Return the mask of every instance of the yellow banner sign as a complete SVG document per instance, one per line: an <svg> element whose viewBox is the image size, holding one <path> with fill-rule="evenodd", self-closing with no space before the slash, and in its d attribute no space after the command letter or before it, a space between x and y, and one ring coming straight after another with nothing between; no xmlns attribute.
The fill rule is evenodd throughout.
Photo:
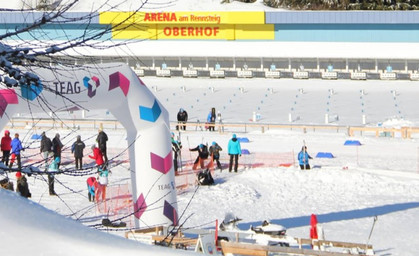
<svg viewBox="0 0 419 256"><path fill-rule="evenodd" d="M264 12L163 12L159 13L147 12L141 12L137 13L129 12L104 12L100 14L100 24L112 24L112 35L113 39L150 39L154 40L165 39L178 39L189 40L193 39L204 40L274 40L274 25L270 24L265 24L265 19Z"/></svg>
<svg viewBox="0 0 419 256"><path fill-rule="evenodd" d="M265 12L156 12L102 12L100 15L100 24L118 24L122 23L127 24L265 24Z"/></svg>

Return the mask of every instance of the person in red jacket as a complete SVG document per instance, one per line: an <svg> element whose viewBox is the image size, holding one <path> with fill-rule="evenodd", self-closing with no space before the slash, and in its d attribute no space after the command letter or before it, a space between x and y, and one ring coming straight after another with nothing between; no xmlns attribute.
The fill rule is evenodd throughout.
<svg viewBox="0 0 419 256"><path fill-rule="evenodd" d="M86 182L87 182L88 194L88 198L89 202L95 201L95 195L98 185L97 181L95 177L89 177Z"/></svg>
<svg viewBox="0 0 419 256"><path fill-rule="evenodd" d="M2 156L2 160L1 160L7 167L9 163L9 159L11 148L11 141L10 132L7 130L6 130L1 140L1 150L3 154Z"/></svg>
<svg viewBox="0 0 419 256"><path fill-rule="evenodd" d="M96 162L96 166L97 164L98 168L104 168L104 162L102 153L100 149L94 145L92 145L93 156L89 155L89 158L94 159Z"/></svg>

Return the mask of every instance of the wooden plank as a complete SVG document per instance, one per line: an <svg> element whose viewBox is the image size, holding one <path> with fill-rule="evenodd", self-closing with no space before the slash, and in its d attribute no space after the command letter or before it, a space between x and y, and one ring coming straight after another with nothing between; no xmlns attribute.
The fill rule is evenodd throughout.
<svg viewBox="0 0 419 256"><path fill-rule="evenodd" d="M197 239L181 237L176 237L178 236L173 237L161 236L157 235L153 235L152 238L152 240L159 242L164 241L169 242L167 243L171 242L171 244L182 244L190 246L195 245L196 245L197 241Z"/></svg>
<svg viewBox="0 0 419 256"><path fill-rule="evenodd" d="M349 242L345 242L326 240L320 240L304 238L300 238L302 244L311 245L325 246L329 246L341 248L354 248L369 249L373 249L373 246L370 244L353 243Z"/></svg>
<svg viewBox="0 0 419 256"><path fill-rule="evenodd" d="M349 255L346 253L333 252L310 250L312 249L302 249L289 247L271 246L267 246L251 244L237 243L231 242L221 241L222 250L224 254L229 253L245 255L254 255L259 256L264 255L268 255L269 252L296 255L319 256L338 256Z"/></svg>

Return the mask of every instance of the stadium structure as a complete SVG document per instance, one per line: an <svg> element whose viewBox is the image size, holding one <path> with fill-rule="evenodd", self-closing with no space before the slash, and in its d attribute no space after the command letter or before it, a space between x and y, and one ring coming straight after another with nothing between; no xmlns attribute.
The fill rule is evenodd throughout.
<svg viewBox="0 0 419 256"><path fill-rule="evenodd" d="M5 39L10 45L37 40L60 41L71 40L81 36L85 33L104 32L102 36L96 39L110 46L129 40L120 46L106 48L100 51L92 51L89 47L66 50L61 56L63 63L67 60L79 64L102 63L119 61L131 65L139 76L186 77L209 77L213 78L238 77L294 78L299 79L315 78L326 79L380 79L419 80L419 44L419 12L413 11L271 11L191 11L177 12L105 12L93 13L92 20L67 22L57 21L17 37L9 37ZM18 27L22 27L42 18L43 12L1 12L0 33L4 34ZM65 17L76 18L87 14L80 12L66 12ZM69 60L67 56L78 56L77 61Z"/></svg>

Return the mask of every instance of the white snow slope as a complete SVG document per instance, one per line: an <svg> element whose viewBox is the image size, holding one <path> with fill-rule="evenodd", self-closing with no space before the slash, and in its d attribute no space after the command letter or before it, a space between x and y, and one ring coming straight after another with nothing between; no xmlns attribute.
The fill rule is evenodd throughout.
<svg viewBox="0 0 419 256"><path fill-rule="evenodd" d="M198 227L213 228L216 219L223 220L225 213L232 213L243 219L240 228L247 229L251 225L258 225L266 219L286 227L289 235L300 237L309 237L310 214L315 213L324 229L326 239L332 240L363 243L367 242L374 216L379 216L370 240L377 255L416 255L419 250L419 235L418 231L419 202L418 143L416 138L408 139L366 136L349 138L346 133L287 130L252 131L245 134L231 129L222 134L203 131L189 131L182 133L183 148L194 147L199 143L217 141L226 151L227 143L233 132L240 137L249 137L250 143L241 145L253 153L278 153L294 151L296 155L304 141L308 147L308 152L314 157L317 152L331 152L337 157L330 159L313 159L310 165L320 167L304 172L296 167L284 168L240 168L238 173L215 172L215 186L192 188L178 195L178 209L185 227ZM87 226L99 223L102 217L86 198L86 177L70 176L56 176L56 191L60 197L49 196L46 181L32 175L28 180L33 197L27 200L10 191L0 190L0 246L2 255L151 255L165 255L190 254L186 252L148 246L122 238L125 232L113 232L99 231ZM170 112L172 121L180 106L189 111L193 121L204 120L210 108L215 105L227 122L248 122L253 111L260 111L264 122L287 123L289 112L294 103L290 98L274 98L265 95L273 83L295 85L295 88L286 87L284 94L296 97L301 84L285 79L274 82L262 79L243 80L231 78L220 83L207 79L168 79L144 78L145 83L150 87L158 86L157 96ZM380 89L378 83L364 82L329 82L325 85L317 80L309 80L302 85L307 93L300 97L314 95L298 102L295 114L300 116L298 123L309 123L318 124L323 123L329 87L336 85L337 97L341 97L330 111L342 118L338 121L345 125L358 125L361 118L360 88L366 91L365 110L372 125L397 118L396 126L418 123L416 96L418 95L416 82L388 82ZM93 144L96 130L71 132L67 130L46 130L50 138L57 132L63 135L69 135L64 141L68 147L78 133L88 145ZM122 151L127 147L124 132L108 129L109 148L116 152ZM112 169L109 185L128 184L130 175L126 163ZM221 8L218 1L185 1L172 2L180 10L187 10L189 5L199 6L214 10ZM29 145L31 135L41 131L28 129L20 131L11 129L12 133L19 132L25 145ZM359 147L348 147L343 145L346 139L359 139L363 145ZM254 96L254 101L248 100L237 89L244 86ZM401 92L395 108L390 89ZM243 164L253 163L252 157L243 155L239 160ZM217 94L210 96L207 88L213 84L217 89ZM188 88L187 93L179 98L182 85ZM104 113L91 113L97 118L107 118ZM197 81L203 84L201 90L189 89L197 86ZM185 158L195 158L194 154L186 153ZM1 5L6 7L13 4L2 1ZM16 182L14 175L9 175L12 181ZM275 102L285 102L277 107ZM256 87L265 83L272 83L268 85ZM92 163L85 157L85 163ZM209 2L214 5L202 6ZM280 93L281 88L274 88ZM344 99L345 104L338 104Z"/></svg>

